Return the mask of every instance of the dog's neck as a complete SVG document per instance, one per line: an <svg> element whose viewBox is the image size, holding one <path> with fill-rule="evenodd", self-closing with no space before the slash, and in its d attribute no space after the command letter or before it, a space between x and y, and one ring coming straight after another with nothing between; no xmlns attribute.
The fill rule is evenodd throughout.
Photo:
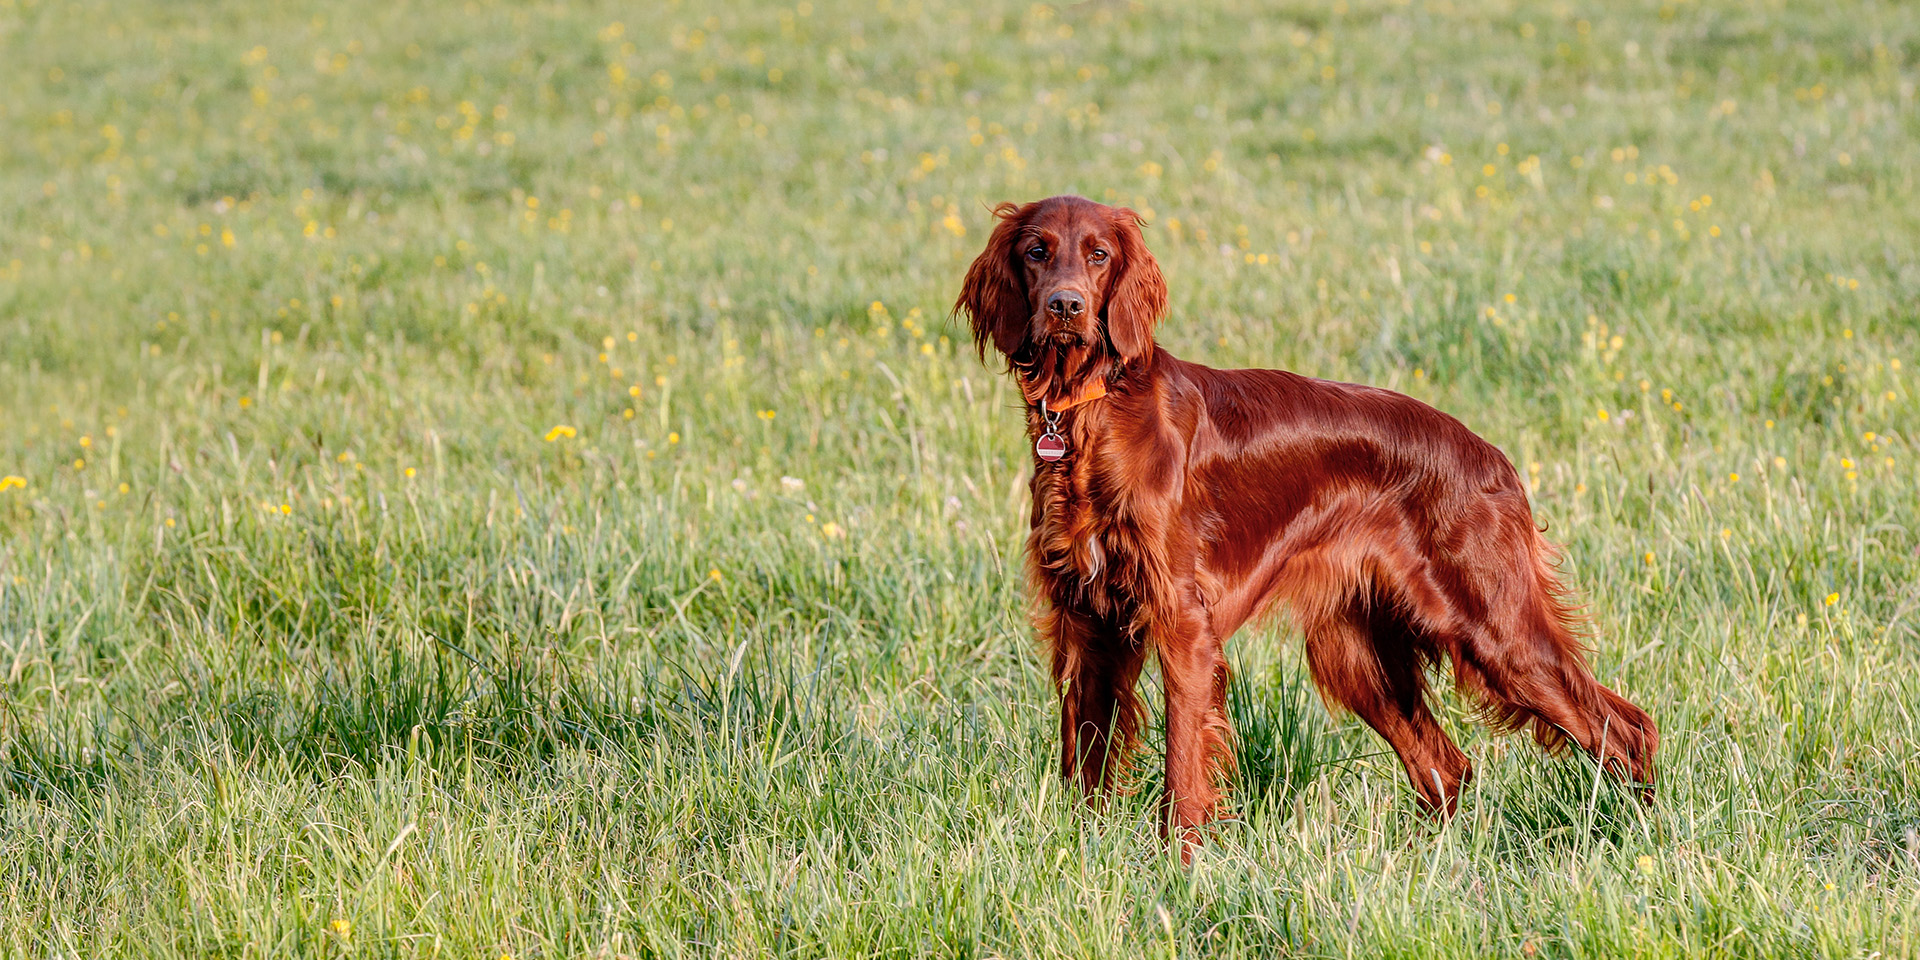
<svg viewBox="0 0 1920 960"><path fill-rule="evenodd" d="M1103 345L1097 348L1081 346L1058 348L1043 348L1031 362L1013 364L1017 380L1028 406L1037 409L1044 403L1048 409L1059 413L1103 397L1122 380L1140 375L1152 356L1152 350L1144 357L1124 363Z"/></svg>

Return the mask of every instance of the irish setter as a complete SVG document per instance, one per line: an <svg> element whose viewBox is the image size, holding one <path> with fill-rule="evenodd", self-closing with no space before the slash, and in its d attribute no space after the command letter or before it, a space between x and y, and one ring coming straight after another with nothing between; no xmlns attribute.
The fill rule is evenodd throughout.
<svg viewBox="0 0 1920 960"><path fill-rule="evenodd" d="M1271 370L1218 370L1180 360L1156 345L1152 332L1168 308L1165 283L1132 211L1067 196L995 209L999 222L969 271L954 311L967 313L982 356L988 344L1005 356L1025 399L1028 434L1035 444L1028 563L1061 710L1062 772L1093 800L1122 775L1144 718L1135 687L1149 651L1157 656L1164 679L1166 747L1162 830L1178 835L1184 853L1219 811L1218 776L1230 761L1223 644L1243 623L1280 603L1303 635L1313 679L1327 701L1357 714L1394 747L1424 808L1449 816L1472 767L1428 707L1427 672L1450 661L1457 688L1472 697L1497 728L1526 727L1549 750L1573 742L1650 795L1658 733L1647 713L1593 679L1582 653L1583 624L1555 576L1556 550L1537 532L1523 483L1502 453L1452 417L1397 392Z"/></svg>

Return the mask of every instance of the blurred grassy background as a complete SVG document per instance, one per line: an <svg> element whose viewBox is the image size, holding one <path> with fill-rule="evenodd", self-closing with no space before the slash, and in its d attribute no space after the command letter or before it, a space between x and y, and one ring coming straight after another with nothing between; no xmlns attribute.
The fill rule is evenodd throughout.
<svg viewBox="0 0 1920 960"><path fill-rule="evenodd" d="M0 942L20 955L795 955L1863 956L1920 950L1920 658L1915 415L1920 9L1900 3L1226 2L1190 5L507 3L175 4L0 0L0 719ZM1450 700L1447 717L1481 771L1458 820L1443 830L1421 819L1381 742L1317 704L1284 628L1236 640L1240 816L1189 872L1168 861L1151 828L1153 777L1106 814L1083 812L1053 779L1052 706L1025 627L1019 571L1028 460L1013 395L946 314L995 203L1067 192L1139 208L1173 291L1162 341L1185 358L1384 384L1454 412L1514 457L1596 620L1597 671L1654 713L1665 731L1661 801L1644 811L1582 764L1488 737Z"/></svg>

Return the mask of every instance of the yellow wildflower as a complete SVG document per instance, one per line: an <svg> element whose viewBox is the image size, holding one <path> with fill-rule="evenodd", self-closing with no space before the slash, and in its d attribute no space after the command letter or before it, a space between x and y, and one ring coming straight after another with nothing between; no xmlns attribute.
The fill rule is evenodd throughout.
<svg viewBox="0 0 1920 960"><path fill-rule="evenodd" d="M544 439L548 442L553 442L561 438L573 438L578 434L574 427L563 424L553 426L545 435Z"/></svg>
<svg viewBox="0 0 1920 960"><path fill-rule="evenodd" d="M16 487L24 489L27 485L27 481L24 477L16 475L8 475L0 478L0 492L5 492Z"/></svg>

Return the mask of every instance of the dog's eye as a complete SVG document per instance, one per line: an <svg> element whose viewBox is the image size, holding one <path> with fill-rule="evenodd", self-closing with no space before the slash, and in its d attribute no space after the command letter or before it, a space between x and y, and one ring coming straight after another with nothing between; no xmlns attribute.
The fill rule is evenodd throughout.
<svg viewBox="0 0 1920 960"><path fill-rule="evenodd" d="M1103 249L1096 249L1089 257L1090 263L1099 264L1106 262L1109 256L1108 252Z"/></svg>
<svg viewBox="0 0 1920 960"><path fill-rule="evenodd" d="M1027 250L1027 256L1029 260L1036 262L1041 262L1047 260L1047 252L1044 245L1037 245Z"/></svg>

